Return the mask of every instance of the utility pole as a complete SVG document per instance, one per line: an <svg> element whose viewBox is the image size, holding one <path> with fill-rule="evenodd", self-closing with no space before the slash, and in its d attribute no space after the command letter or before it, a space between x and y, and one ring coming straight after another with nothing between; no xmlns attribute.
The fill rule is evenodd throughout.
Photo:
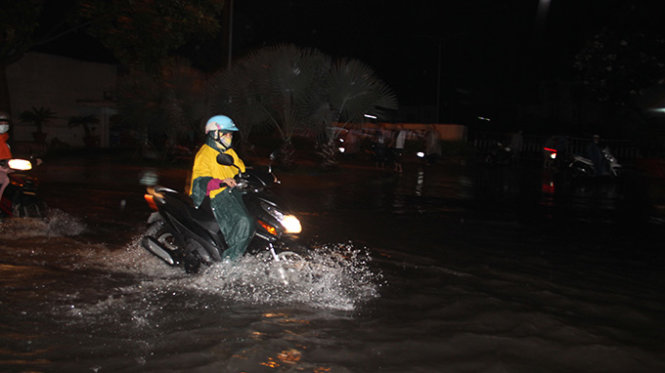
<svg viewBox="0 0 665 373"><path fill-rule="evenodd" d="M225 39L227 49L225 54L227 58L227 63L226 68L230 70L232 63L232 50L233 42L232 44L233 34L233 0L226 0L224 3L224 21L225 25L224 34L224 41Z"/></svg>
<svg viewBox="0 0 665 373"><path fill-rule="evenodd" d="M440 113L441 91L441 75L442 53L442 39L438 39L437 62L437 73L436 96L436 122L439 123L440 121Z"/></svg>

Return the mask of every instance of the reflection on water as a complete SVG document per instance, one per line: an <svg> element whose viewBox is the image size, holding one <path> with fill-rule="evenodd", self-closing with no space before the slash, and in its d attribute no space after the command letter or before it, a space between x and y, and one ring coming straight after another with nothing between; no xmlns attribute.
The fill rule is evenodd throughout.
<svg viewBox="0 0 665 373"><path fill-rule="evenodd" d="M137 190L91 190L82 201L92 204L114 199L97 214L80 213L46 224L8 224L0 239L0 334L4 343L0 356L1 371L149 371L278 372L583 371L606 372L665 371L662 349L663 309L662 248L650 252L631 239L571 237L501 220L519 211L532 216L566 218L569 210L592 216L597 211L627 211L636 199L623 185L559 187L555 182L543 190L541 170L413 166L401 176L377 172L338 173L307 184L308 175L300 175L302 183L284 183L283 197L291 197L312 231L326 234L325 244L316 246L303 277L288 283L269 275L270 263L247 257L240 267L218 264L194 277L168 266L141 248L137 239L116 244L111 235L125 237L131 225L144 226L146 206L130 198ZM82 187L62 189L60 196L70 203L64 211L80 211ZM128 200L126 210L113 212L119 199ZM369 247L345 243L358 237ZM478 219L456 219L474 213Z"/></svg>
<svg viewBox="0 0 665 373"><path fill-rule="evenodd" d="M406 168L403 174L369 172L362 178L349 180L341 186L321 194L323 210L363 209L384 212L395 215L464 212L501 214L528 221L538 221L542 219L576 219L604 222L638 216L640 221L649 211L649 203L640 192L641 184L630 176L624 178L560 180L548 174L538 167L500 166L479 166L475 167L445 166L430 167L420 165Z"/></svg>
<svg viewBox="0 0 665 373"><path fill-rule="evenodd" d="M413 213L418 214L424 214L459 209L459 201L470 199L474 194L470 192L473 183L469 177L457 170L442 169L438 167L416 166L412 168L405 167L403 174L397 174L390 172L378 172L373 170L360 177L352 175L344 175L345 183L337 188L328 190L320 194L321 205L324 210L342 210L357 209L387 212L391 214L400 215Z"/></svg>

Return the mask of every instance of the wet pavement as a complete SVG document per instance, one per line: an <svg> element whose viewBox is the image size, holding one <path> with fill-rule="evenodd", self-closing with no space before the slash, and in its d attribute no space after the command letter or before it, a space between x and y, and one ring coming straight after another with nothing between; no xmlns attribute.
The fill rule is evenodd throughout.
<svg viewBox="0 0 665 373"><path fill-rule="evenodd" d="M649 180L637 172L615 182L589 182L552 185L538 167L491 167L475 163L447 162L433 166L409 162L400 176L366 162L348 163L338 170L324 172L306 164L288 172L275 170L282 183L274 191L302 220L305 240L312 245L311 276L289 285L273 281L269 265L250 257L235 265L217 264L198 276L187 276L159 261L137 245L148 211L138 179L146 169L157 171L162 184L182 190L187 168L112 157L54 158L35 171L42 181L42 194L55 213L47 220L13 220L3 222L0 231L0 341L0 371L190 371L421 372L430 371L593 372L664 371L665 365L663 330L665 309L661 211Z"/></svg>

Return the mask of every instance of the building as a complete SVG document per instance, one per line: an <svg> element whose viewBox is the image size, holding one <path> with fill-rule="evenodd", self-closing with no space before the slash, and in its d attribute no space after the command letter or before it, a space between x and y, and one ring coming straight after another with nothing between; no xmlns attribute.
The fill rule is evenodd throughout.
<svg viewBox="0 0 665 373"><path fill-rule="evenodd" d="M56 142L74 147L81 147L85 146L84 129L80 127L70 127L68 123L71 117L93 115L99 119L99 123L90 126L99 146L109 147L110 117L116 112L114 99L117 81L117 66L110 64L83 61L49 54L30 52L18 61L7 67L7 77L11 100L12 121L14 124L12 141L18 148L23 144L34 142L33 133L36 129L35 125L21 123L19 119L21 113L34 107L43 107L55 113L56 118L48 122L43 129L47 136L45 141L49 144Z"/></svg>

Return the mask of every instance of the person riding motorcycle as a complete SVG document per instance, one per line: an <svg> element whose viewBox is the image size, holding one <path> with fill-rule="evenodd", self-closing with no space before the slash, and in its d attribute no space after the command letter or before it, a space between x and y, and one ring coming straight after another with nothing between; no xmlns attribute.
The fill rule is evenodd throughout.
<svg viewBox="0 0 665 373"><path fill-rule="evenodd" d="M236 184L234 177L240 172L246 171L244 163L232 148L232 141L233 133L239 131L230 117L222 115L215 115L208 120L205 127L206 138L205 142L196 153L192 171L192 181L189 193L195 206L200 207L205 198L209 197L213 213L227 244L228 248L223 252L223 258L231 260L236 259L244 254L255 231L255 222L250 216L244 204L241 191L235 188ZM235 166L227 166L217 163L217 156L222 153L232 156Z"/></svg>
<svg viewBox="0 0 665 373"><path fill-rule="evenodd" d="M585 151L585 156L592 161L597 175L600 176L609 175L609 163L603 154L604 145L600 143L600 136L595 133L592 137L592 141L586 146Z"/></svg>
<svg viewBox="0 0 665 373"><path fill-rule="evenodd" d="M10 170L6 162L7 161L12 158L11 150L7 142L9 135L9 117L5 112L0 112L0 199L1 199L5 189L10 181L8 175Z"/></svg>

